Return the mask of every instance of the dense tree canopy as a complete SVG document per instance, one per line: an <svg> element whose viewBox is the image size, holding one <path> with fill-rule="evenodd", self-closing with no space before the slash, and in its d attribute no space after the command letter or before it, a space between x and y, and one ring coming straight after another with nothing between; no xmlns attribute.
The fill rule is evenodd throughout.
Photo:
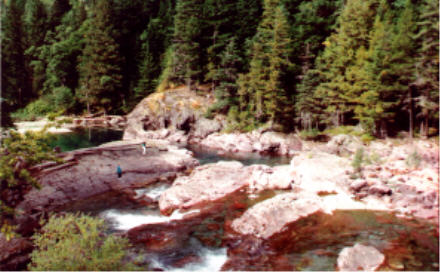
<svg viewBox="0 0 440 272"><path fill-rule="evenodd" d="M429 135L429 127L438 127L438 1L434 0L217 0L94 0L2 0L2 94L2 115L7 116L10 112L26 107L25 112L44 114L51 111L65 113L127 113L145 96L155 91L178 85L187 85L194 90L201 84L206 84L218 100L207 115L222 113L229 116L235 128L248 130L263 125L276 129L291 130L360 124L365 131L376 136L386 136L400 130L419 131L423 135Z"/></svg>

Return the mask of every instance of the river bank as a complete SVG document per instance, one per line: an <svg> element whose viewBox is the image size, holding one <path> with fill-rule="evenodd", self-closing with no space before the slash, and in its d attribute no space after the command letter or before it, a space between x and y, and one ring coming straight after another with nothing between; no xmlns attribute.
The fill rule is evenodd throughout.
<svg viewBox="0 0 440 272"><path fill-rule="evenodd" d="M60 153L65 163L59 166L50 163L37 166L36 175L43 189L29 191L20 207L26 212L18 221L20 232L28 236L37 228L40 216L52 212L90 212L107 220L114 231L129 238L152 268L167 270L197 264L207 267L208 256L220 257L214 269L251 270L276 270L305 268L327 270L357 267L361 265L367 269L403 269L434 268L438 258L439 210L438 194L439 176L439 145L433 140L413 140L385 139L366 143L351 135L336 135L323 142L304 141L296 134L284 134L262 129L246 133L222 133L226 121L220 116L210 120L202 116L210 100L183 90L168 94L155 94L145 99L127 116L117 120L126 120L123 140L96 147ZM15 269L14 260L25 264L32 244L24 237L22 249L12 242L2 262L12 264L6 268ZM355 258L358 251L367 254L376 262L365 263ZM324 267L315 264L317 256L327 256ZM359 226L356 218L366 218L366 228ZM392 256L400 250L411 251L410 257L399 252L397 259ZM122 169L122 178L117 177L115 168L119 165ZM424 250L411 249L411 240ZM311 240L310 233L326 233ZM145 142L147 147L145 152L140 144ZM159 264L154 264L153 259L160 259ZM426 235L412 235L421 231ZM313 241L319 248L305 241ZM298 243L303 246L285 246ZM331 232L336 238L329 239Z"/></svg>
<svg viewBox="0 0 440 272"><path fill-rule="evenodd" d="M261 246L259 241L267 241L274 246L285 242L284 232L303 221L318 216L333 216L343 210L352 211L381 211L411 220L416 219L434 226L438 237L438 175L435 169L435 145L428 141L414 142L410 145L394 145L378 142L365 146L365 152L369 157L374 152L381 152L381 160L363 165L361 173L355 173L351 164L354 154L336 155L337 151L329 148L328 144L302 143L304 150L296 152L289 164L271 166L254 164L246 165L235 161L223 162L221 157L226 151L206 150L219 156L219 161L199 166L193 152L171 145L167 140L147 140L148 152L144 155L139 140L114 142L98 147L62 153L65 162L62 166L40 165L38 177L43 189L30 191L21 206L28 216L21 218L22 233L31 233L32 228L38 227L37 220L41 214L53 211L83 211L106 210L112 207L127 208L139 207L160 210L163 215L155 214L160 222L137 216L125 232L134 244L154 244L159 253L167 248L172 251L186 243L181 233L192 232L195 225L205 226L205 222L213 220L213 214L223 214L225 208L227 216L216 220L223 232L215 237L216 244L223 245L221 252L236 252L229 258L223 258L226 267L231 267L235 258L242 257L240 269L249 268L251 257L243 252L249 243ZM410 167L405 160L416 148L421 160L417 167ZM156 238L140 238L152 231L163 233L159 236L174 243L156 244ZM121 180L116 177L115 163L120 163L124 172ZM25 240L17 244L23 245L23 254L27 254L31 245ZM152 185L161 189L153 196L147 192ZM204 247L195 246L208 254L220 254ZM111 211L101 216L111 216L112 220L121 216ZM255 198L259 199L250 206L243 204ZM233 241L239 241L240 246L226 246ZM19 254L10 254L8 258L23 257ZM196 258L178 262L198 262ZM253 241L242 237L256 237ZM206 243L213 244L209 238ZM259 198L262 193L265 197Z"/></svg>

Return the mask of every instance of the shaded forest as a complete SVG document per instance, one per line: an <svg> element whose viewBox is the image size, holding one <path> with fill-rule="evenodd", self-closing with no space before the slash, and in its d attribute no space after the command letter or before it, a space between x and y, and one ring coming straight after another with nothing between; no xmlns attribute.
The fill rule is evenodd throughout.
<svg viewBox="0 0 440 272"><path fill-rule="evenodd" d="M263 126L285 131L302 130L318 130L345 125L360 125L371 136L384 137L402 130L419 133L425 136L438 129L439 69L438 49L439 43L438 0L147 0L146 0L7 0L1 2L2 77L1 82L2 126L11 112L17 117L43 116L51 113L64 114L105 113L126 114L147 94L184 84L195 90L201 85L209 86L209 91L218 99L206 115L225 114L235 130L247 131Z"/></svg>

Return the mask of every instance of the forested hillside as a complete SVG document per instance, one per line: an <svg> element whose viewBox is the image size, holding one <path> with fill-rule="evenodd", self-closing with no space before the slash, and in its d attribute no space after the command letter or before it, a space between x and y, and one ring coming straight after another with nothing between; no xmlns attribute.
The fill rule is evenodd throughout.
<svg viewBox="0 0 440 272"><path fill-rule="evenodd" d="M193 89L205 83L218 100L206 115L225 114L233 128L239 130L251 130L263 125L276 130L319 129L335 126L360 124L365 131L373 136L382 137L404 130L416 131L428 136L430 127L438 128L439 49L438 0L130 0L6 0L1 2L2 81L2 122L11 111L18 115L105 113L123 114L128 112L144 97L153 92L180 85L186 85Z"/></svg>

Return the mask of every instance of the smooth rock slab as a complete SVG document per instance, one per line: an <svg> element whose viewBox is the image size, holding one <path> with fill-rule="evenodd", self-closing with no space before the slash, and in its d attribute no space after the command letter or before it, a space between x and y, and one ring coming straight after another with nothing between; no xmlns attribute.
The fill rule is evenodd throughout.
<svg viewBox="0 0 440 272"><path fill-rule="evenodd" d="M234 193L241 189L245 189L247 192L252 193L268 190L279 189L290 189L292 180L289 165L272 167L261 165L244 166L242 163L234 161L221 161L221 162L200 166L194 169L190 176L177 178L172 186L161 195L159 202L160 211L164 214L169 214L176 209L189 209L204 203L217 201Z"/></svg>
<svg viewBox="0 0 440 272"><path fill-rule="evenodd" d="M384 255L375 248L370 246L365 246L357 243L354 247L346 247L341 251L337 260L338 269L342 271L356 271L360 270L367 271L373 271L377 269L383 262L385 258Z"/></svg>
<svg viewBox="0 0 440 272"><path fill-rule="evenodd" d="M172 186L162 194L159 200L159 206L162 214L169 214L176 209L184 209L191 208L200 204L217 200L222 198L247 186L248 168L246 168L239 162L230 162L222 161L215 164L209 164L198 167L187 177L181 177L175 180Z"/></svg>
<svg viewBox="0 0 440 272"><path fill-rule="evenodd" d="M146 154L143 154L140 144L123 144L119 142L112 146L98 147L73 151L64 153L65 156L73 157L74 163L65 168L53 167L40 170L36 177L42 186L41 190L33 189L26 195L24 200L18 207L26 211L34 210L47 211L55 210L71 202L81 200L110 191L121 191L125 189L153 183L161 178L172 178L181 173L198 165L198 161L193 158L189 151L182 149L173 149L169 147L167 151L163 151L158 147L148 147ZM118 178L116 171L117 164L122 168L122 177Z"/></svg>
<svg viewBox="0 0 440 272"><path fill-rule="evenodd" d="M285 193L259 203L249 209L239 218L235 219L232 223L232 229L237 232L243 235L252 235L259 238L268 239L273 235L282 231L285 226L319 211L325 211L321 199L315 195L311 194L307 194L299 196L294 193Z"/></svg>

